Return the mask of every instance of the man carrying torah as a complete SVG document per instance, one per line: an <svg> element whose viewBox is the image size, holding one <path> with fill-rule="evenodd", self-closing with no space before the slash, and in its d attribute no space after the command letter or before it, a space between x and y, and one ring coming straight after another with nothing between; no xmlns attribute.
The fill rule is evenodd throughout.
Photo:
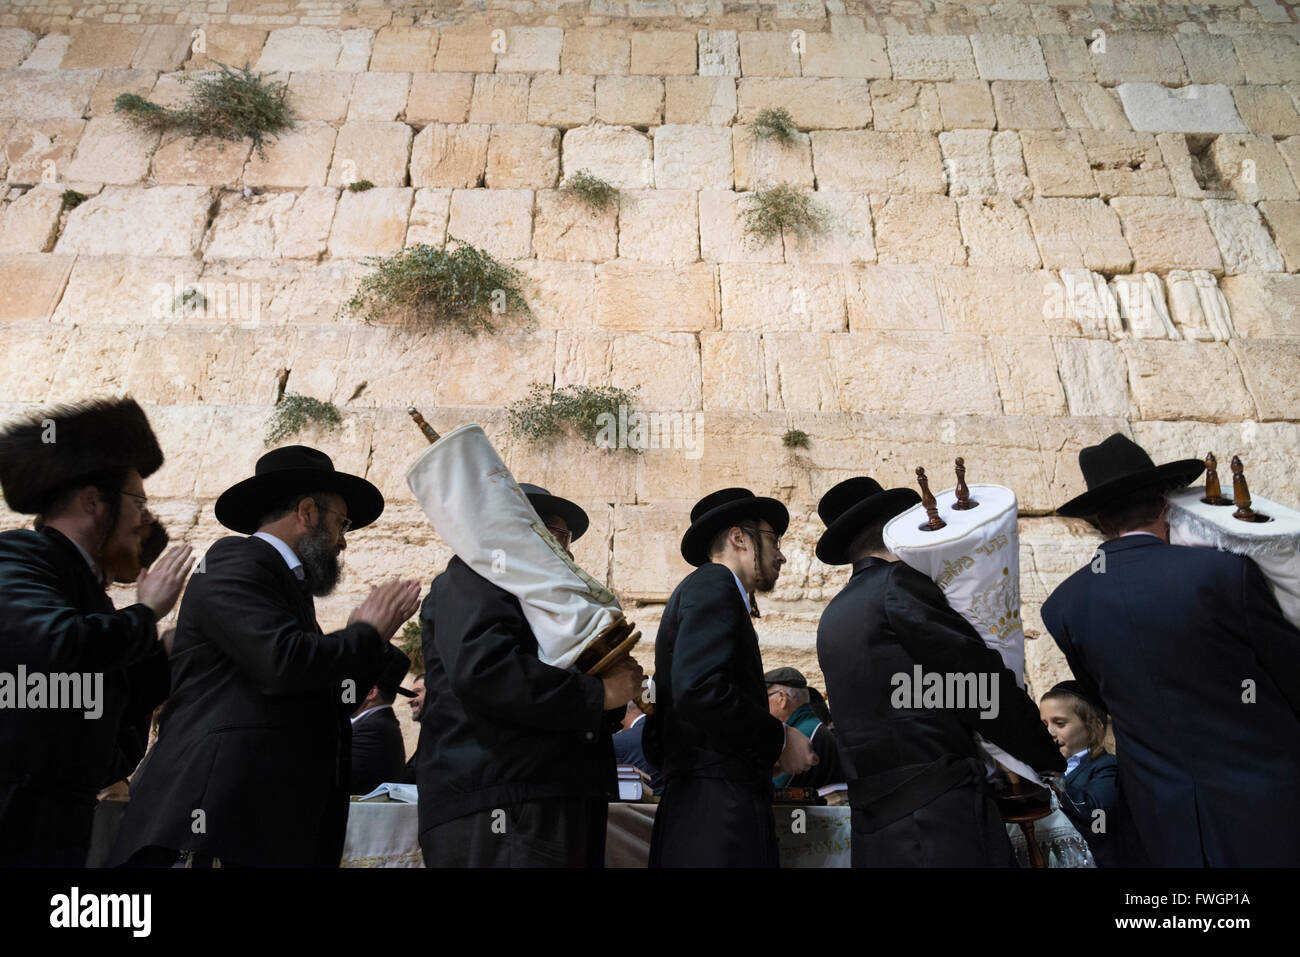
<svg viewBox="0 0 1300 957"><path fill-rule="evenodd" d="M1199 459L1187 459L1156 466L1144 449L1120 433L1081 451L1078 459L1088 490L1057 509L1060 515L1092 519L1106 539L1090 562L1060 585L1042 606L1042 618L1083 690L1100 700L1112 715L1117 747L1119 789L1149 863L1156 866L1293 866L1300 861L1300 817L1295 813L1300 784L1300 633L1284 616L1259 567L1251 559L1231 552L1169 544L1169 491L1191 484L1205 468Z"/></svg>
<svg viewBox="0 0 1300 957"><path fill-rule="evenodd" d="M849 774L853 867L1011 866L1014 860L1003 822L988 786L975 735L979 734L1038 771L1063 771L1064 760L1040 720L1039 713L997 651L989 648L969 622L949 605L942 591L928 576L904 563L883 544L884 523L920 501L916 492L905 488L885 490L873 479L858 476L837 484L822 497L817 509L827 529L816 546L817 559L832 565L852 564L852 575L843 589L828 605L819 622L816 649L833 705L841 755Z"/></svg>

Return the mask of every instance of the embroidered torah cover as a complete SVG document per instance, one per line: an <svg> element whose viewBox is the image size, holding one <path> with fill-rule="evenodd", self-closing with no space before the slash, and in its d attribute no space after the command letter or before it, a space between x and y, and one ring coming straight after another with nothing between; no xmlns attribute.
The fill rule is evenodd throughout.
<svg viewBox="0 0 1300 957"><path fill-rule="evenodd" d="M971 500L979 506L965 511L952 509L957 497L954 488L935 494L939 515L948 525L937 531L921 531L920 526L928 520L923 506L918 504L890 520L883 529L883 543L905 563L934 580L954 610L967 619L989 648L996 650L1023 689L1024 636L1020 612L1019 552L1016 493L1002 486L977 484L968 486ZM980 743L993 759L1030 782L1042 783L1032 768L980 737Z"/></svg>
<svg viewBox="0 0 1300 957"><path fill-rule="evenodd" d="M449 432L422 452L407 472L407 483L440 537L478 574L515 596L539 644L539 659L558 668L572 667L581 652L608 626L624 618L614 595L570 560L547 529L480 427L471 423Z"/></svg>

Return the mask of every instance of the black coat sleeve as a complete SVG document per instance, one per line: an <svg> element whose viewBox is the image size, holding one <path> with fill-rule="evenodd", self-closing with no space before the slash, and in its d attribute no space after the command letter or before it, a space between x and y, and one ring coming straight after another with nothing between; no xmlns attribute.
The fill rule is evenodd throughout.
<svg viewBox="0 0 1300 957"><path fill-rule="evenodd" d="M1241 597L1243 606L1242 635L1252 648L1263 667L1282 692L1293 713L1300 716L1300 631L1286 619L1262 572L1253 560L1242 558Z"/></svg>
<svg viewBox="0 0 1300 957"><path fill-rule="evenodd" d="M0 534L0 636L0 670L12 671L17 664L49 672L102 672L117 669L153 655L158 648L155 614L144 604L135 604L110 613L82 613L70 602L52 552L36 532Z"/></svg>
<svg viewBox="0 0 1300 957"><path fill-rule="evenodd" d="M738 670L734 659L742 650L737 643L751 628L730 571L719 565L721 572L715 576L694 575L681 593L678 626L672 661L673 705L681 719L711 734L715 739L740 752L758 755L764 761L775 765L785 745L785 725L765 708L739 691L731 677Z"/></svg>
<svg viewBox="0 0 1300 957"><path fill-rule="evenodd" d="M583 730L598 735L604 728L604 685L600 679L544 664L537 656L534 641L521 641L520 635L532 635L516 600L507 592L487 582L467 567L449 568L440 587L450 590L437 593L435 621L424 623L426 635L432 632L438 654L445 666L453 692L466 710L545 730Z"/></svg>
<svg viewBox="0 0 1300 957"><path fill-rule="evenodd" d="M1095 679L1084 667L1075 650L1062 618L1059 604L1063 599L1059 597L1061 590L1059 587L1044 603L1041 609L1041 616L1045 626L1065 658L1072 676L1085 694L1091 696L1105 704L1105 700Z"/></svg>
<svg viewBox="0 0 1300 957"><path fill-rule="evenodd" d="M356 623L327 635L302 627L287 597L281 594L276 583L277 572L271 561L281 561L278 555L236 546L238 539L228 539L213 546L205 557L205 570L191 579L190 589L198 588L202 616L213 624L203 630L204 637L214 642L266 694L286 694L325 689L338 689L346 678L359 679L357 688L362 698L378 672L386 644L370 624Z"/></svg>
<svg viewBox="0 0 1300 957"><path fill-rule="evenodd" d="M1061 808L1082 833L1091 833L1094 811L1101 810L1108 816L1116 810L1118 803L1118 767L1114 761L1107 760L1104 765L1092 769L1088 779L1073 784L1067 781L1064 786L1066 800L1061 803Z"/></svg>
<svg viewBox="0 0 1300 957"><path fill-rule="evenodd" d="M1019 685L996 651L987 647L971 624L950 606L940 589L926 576L899 562L889 577L885 605L891 627L908 654L928 672L988 674L997 686L998 714L982 718L978 708L955 712L969 727L1035 769L1059 771L1064 769L1064 760L1041 720L1038 708Z"/></svg>

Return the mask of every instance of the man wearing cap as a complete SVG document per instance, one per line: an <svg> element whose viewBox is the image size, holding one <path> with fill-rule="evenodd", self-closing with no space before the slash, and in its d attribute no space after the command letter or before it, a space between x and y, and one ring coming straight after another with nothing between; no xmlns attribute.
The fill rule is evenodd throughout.
<svg viewBox="0 0 1300 957"><path fill-rule="evenodd" d="M817 693L808 683L804 675L795 668L783 667L767 672L764 677L767 690L769 711L773 716L807 736L818 759L816 766L799 775L779 774L774 777L773 783L776 788L819 788L826 785L845 782L834 735L813 710L813 695Z"/></svg>
<svg viewBox="0 0 1300 957"><path fill-rule="evenodd" d="M132 399L94 401L37 412L0 430L0 485L11 510L36 516L35 528L0 532L0 866L86 866L97 792L129 774L141 752L136 732L167 694L167 657L155 626L175 605L192 563L188 545L172 549L156 561L144 553L145 542L162 531L149 511L143 481L162 466L163 455L143 410ZM111 582L136 582L137 603L116 611L104 588ZM55 691L76 692L66 701ZM46 692L34 698L37 681Z"/></svg>
<svg viewBox="0 0 1300 957"><path fill-rule="evenodd" d="M367 794L383 783L403 783L406 775L405 747L400 725L393 707L396 697L414 698L416 693L400 686L410 667L410 659L395 647L374 686L370 688L363 702L351 719L351 758L350 793L356 795Z"/></svg>
<svg viewBox="0 0 1300 957"><path fill-rule="evenodd" d="M663 612L656 640L655 711L645 733L646 757L662 768L666 785L654 822L650 852L651 867L778 867L779 859L772 805L774 773L798 774L817 761L807 737L768 713L760 650L750 614L757 614L754 593L772 590L785 560L779 544L790 520L785 506L775 499L759 497L746 489L730 488L710 494L696 504L681 545L682 556L696 569L676 587Z"/></svg>
<svg viewBox="0 0 1300 957"><path fill-rule="evenodd" d="M978 733L1038 771L1062 771L1065 761L1040 721L1039 712L1001 660L927 576L903 563L883 544L884 523L921 500L911 488L886 489L869 477L856 477L835 485L819 501L818 512L827 528L816 546L817 559L828 565L853 565L849 583L830 601L818 624L817 650L829 697L836 702L836 729L841 754L849 773L853 867L1010 866L1014 861L1004 825L986 782L986 771L974 735ZM995 682L997 709L912 706L896 697L899 675L910 680L918 667L924 673L969 675Z"/></svg>
<svg viewBox="0 0 1300 957"><path fill-rule="evenodd" d="M1042 619L1066 658L1082 692L1100 700L1112 717L1117 749L1119 790L1150 863L1156 866L1294 866L1300 859L1300 821L1294 796L1300 792L1300 633L1285 619L1260 570L1249 558L1223 551L1171 545L1165 507L1168 490L1189 485L1204 471L1201 460L1186 459L1157 466L1140 446L1119 433L1078 455L1087 490L1058 509L1060 515L1090 519L1105 538L1090 563L1063 582L1043 604Z"/></svg>
<svg viewBox="0 0 1300 957"><path fill-rule="evenodd" d="M608 800L618 792L611 738L623 717L625 703L640 694L643 674L633 659L598 678L545 664L538 658L538 643L517 599L454 556L434 581L421 609L427 694L416 757L421 846L427 867L603 867ZM572 558L569 546L588 529L589 518L579 506L536 485L519 485L559 547Z"/></svg>
<svg viewBox="0 0 1300 957"><path fill-rule="evenodd" d="M241 535L222 538L206 551L182 602L173 651L171 693L162 717L158 741L141 766L111 861L148 866L270 866L337 867L346 830L350 756L350 714L381 672L386 657L397 653L388 640L417 607L418 583L393 581L376 587L352 613L346 628L324 635L316 621L313 598L330 593L340 577L345 532L375 522L385 506L380 491L364 479L336 471L328 455L299 445L269 451L258 460L254 476L227 489L214 505L218 522Z"/></svg>

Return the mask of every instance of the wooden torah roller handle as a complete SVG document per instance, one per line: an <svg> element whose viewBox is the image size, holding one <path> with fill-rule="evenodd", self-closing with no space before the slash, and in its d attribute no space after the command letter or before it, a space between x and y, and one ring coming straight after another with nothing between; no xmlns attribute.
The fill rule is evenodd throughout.
<svg viewBox="0 0 1300 957"><path fill-rule="evenodd" d="M576 662L576 666L582 673L597 677L601 676L617 664L630 657L632 648L639 642L641 635L632 622L622 619L605 628L581 653ZM640 699L633 701L646 715L654 712L653 703Z"/></svg>

